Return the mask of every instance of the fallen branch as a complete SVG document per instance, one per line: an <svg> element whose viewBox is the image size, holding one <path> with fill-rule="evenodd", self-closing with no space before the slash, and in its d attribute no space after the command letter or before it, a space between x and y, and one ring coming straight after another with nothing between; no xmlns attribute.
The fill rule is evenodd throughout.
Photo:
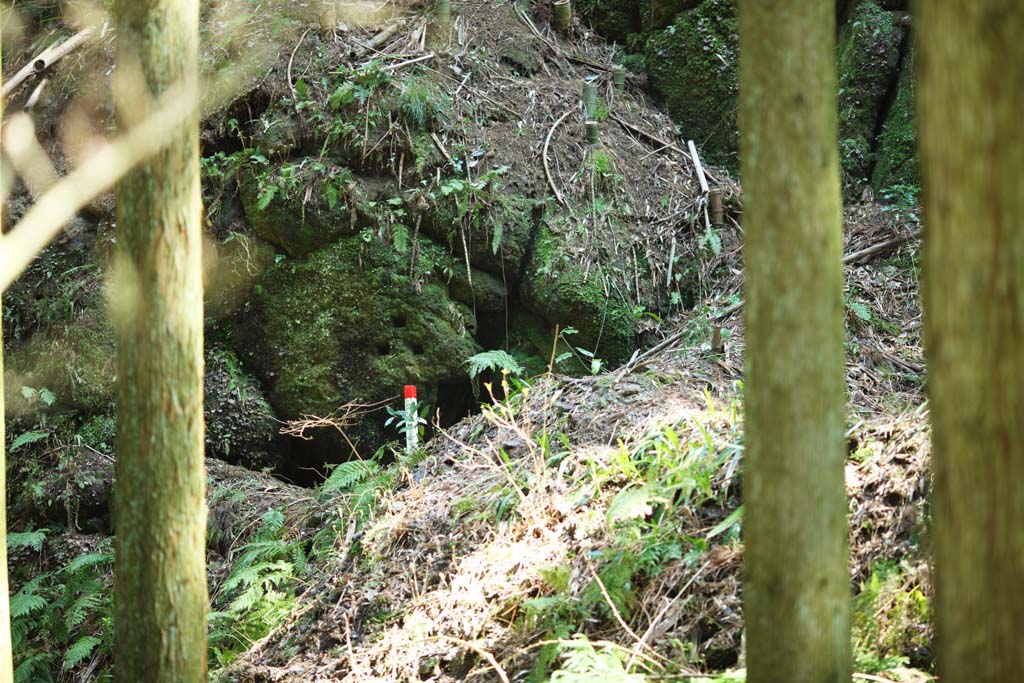
<svg viewBox="0 0 1024 683"><path fill-rule="evenodd" d="M866 257L874 255L887 249L892 247L901 245L921 235L919 229L905 234L892 238L844 256L843 261L843 265L854 263Z"/></svg>
<svg viewBox="0 0 1024 683"><path fill-rule="evenodd" d="M701 164L695 144L693 140L689 140L687 144L689 149L702 191L705 195L709 193L709 188L702 163Z"/></svg>
<svg viewBox="0 0 1024 683"><path fill-rule="evenodd" d="M920 235L920 231L914 231L887 240L846 255L842 259L842 265L848 265L854 263L866 257L874 255L892 247L900 245ZM712 321L720 321L727 318L741 308L744 303L742 300L715 315L708 318Z"/></svg>
<svg viewBox="0 0 1024 683"><path fill-rule="evenodd" d="M8 81L4 83L0 93L0 97L6 98L28 78L45 71L62 58L81 46L95 31L94 27L87 27L62 43L47 48L21 69Z"/></svg>
<svg viewBox="0 0 1024 683"><path fill-rule="evenodd" d="M327 428L333 429L339 433L357 457L359 453L355 446L349 438L345 430L356 425L361 417L379 410L389 403L397 399L397 394L379 402L370 404L346 403L327 416L319 416L304 414L298 419L280 422L282 426L279 431L280 434L310 441L313 437L306 434L307 430Z"/></svg>
<svg viewBox="0 0 1024 683"><path fill-rule="evenodd" d="M560 191L555 183L551 173L548 158L548 152L551 140L555 131L562 122L572 113L573 109L569 109L553 124L546 137L543 148L542 157L545 174L549 185L554 194L557 201L564 206L567 206L566 202Z"/></svg>
<svg viewBox="0 0 1024 683"><path fill-rule="evenodd" d="M386 66L381 69L383 71L391 71L399 69L403 67L433 59L436 55L432 52L431 52L424 55Z"/></svg>

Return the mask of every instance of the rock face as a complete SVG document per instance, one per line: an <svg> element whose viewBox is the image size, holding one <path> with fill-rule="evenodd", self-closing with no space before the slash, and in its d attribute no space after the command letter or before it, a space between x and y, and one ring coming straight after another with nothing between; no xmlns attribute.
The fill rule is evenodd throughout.
<svg viewBox="0 0 1024 683"><path fill-rule="evenodd" d="M840 145L845 186L848 196L857 196L862 188L870 181L874 160L875 138L887 105L887 98L898 73L904 35L893 14L884 10L875 0L863 0L855 5L849 19L840 30L837 51L839 123L840 129Z"/></svg>
<svg viewBox="0 0 1024 683"><path fill-rule="evenodd" d="M631 46L642 54L652 88L661 96L684 136L702 142L706 161L738 170L737 102L738 98L736 0L654 3L637 0L622 3L595 0L580 5L581 14L603 35ZM847 199L856 199L864 188L870 185L877 191L892 184L916 184L915 135L913 124L913 71L910 66L907 3L890 0L837 0L837 68L841 158Z"/></svg>
<svg viewBox="0 0 1024 683"><path fill-rule="evenodd" d="M702 142L707 162L736 170L738 166L738 32L734 0L705 0L697 8L679 13L672 24L663 30L652 33L647 43L645 54L650 81L655 90L663 97L670 112L681 128L683 136Z"/></svg>
<svg viewBox="0 0 1024 683"><path fill-rule="evenodd" d="M603 269L595 266L588 274L565 250L565 242L552 233L547 227L538 236L534 250L520 287L522 299L530 309L563 330L570 326L579 334L568 342L575 347L581 347L606 364L616 365L625 362L636 347L636 325L631 309L619 298L607 293L609 282ZM551 344L536 349L541 354L549 352Z"/></svg>
<svg viewBox="0 0 1024 683"><path fill-rule="evenodd" d="M296 419L304 415L329 416L347 402L370 403L395 396L405 384L433 386L465 377L464 361L480 349L474 338L477 322L471 308L452 299L445 273L453 273L458 263L441 248L424 239L404 253L374 237L346 237L300 261L286 261L269 271L236 317L233 336L236 350L268 389L271 404L283 419ZM379 425L366 421L351 433L366 443L380 443Z"/></svg>
<svg viewBox="0 0 1024 683"><path fill-rule="evenodd" d="M899 184L906 185L918 185L918 171L916 153L914 53L912 48L905 57L901 68L895 97L885 119L878 141L878 160L872 176L872 184L877 190Z"/></svg>

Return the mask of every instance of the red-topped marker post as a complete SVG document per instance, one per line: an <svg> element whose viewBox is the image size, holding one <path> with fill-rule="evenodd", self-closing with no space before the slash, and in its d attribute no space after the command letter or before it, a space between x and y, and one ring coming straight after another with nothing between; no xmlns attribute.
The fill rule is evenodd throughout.
<svg viewBox="0 0 1024 683"><path fill-rule="evenodd" d="M415 385L405 385L404 390L405 411L406 423L406 449L407 455L411 454L418 448L418 411L417 390Z"/></svg>

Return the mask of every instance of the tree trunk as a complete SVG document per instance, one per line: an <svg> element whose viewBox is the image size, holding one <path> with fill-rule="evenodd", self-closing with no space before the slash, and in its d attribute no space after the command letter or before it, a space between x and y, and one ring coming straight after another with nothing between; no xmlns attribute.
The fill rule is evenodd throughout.
<svg viewBox="0 0 1024 683"><path fill-rule="evenodd" d="M12 641L10 627L10 613L7 550L6 496L6 469L5 446L6 442L5 421L3 351L2 336L2 305L0 305L0 683L13 683ZM0 97L0 119L2 119L3 101ZM0 204L0 219L2 219L2 204ZM2 48L0 48L0 62L2 62ZM0 74L0 85L2 85L2 74Z"/></svg>
<svg viewBox="0 0 1024 683"><path fill-rule="evenodd" d="M1024 454L1024 146L1019 129L1024 102L1024 4L1002 0L945 0L918 3L914 11L918 34L918 109L925 212L924 271L925 336L929 376L928 389L933 429L933 499L938 672L945 683L1020 681L1024 665Z"/></svg>
<svg viewBox="0 0 1024 683"><path fill-rule="evenodd" d="M746 453L743 479L745 562L744 606L747 634L748 682L850 683L851 675L846 501L844 483L844 382L841 229L835 65L835 3L815 0L743 0L739 3L741 168L744 189L746 330Z"/></svg>
<svg viewBox="0 0 1024 683"><path fill-rule="evenodd" d="M202 398L203 340L198 123L194 118L181 128L170 145L127 175L118 188L116 257L112 273L111 310L117 337L116 538L115 547L115 679L127 683L206 683L205 477ZM150 101L176 82L197 82L198 0L118 0L115 7L119 48L116 86L121 126L129 126L149 114Z"/></svg>

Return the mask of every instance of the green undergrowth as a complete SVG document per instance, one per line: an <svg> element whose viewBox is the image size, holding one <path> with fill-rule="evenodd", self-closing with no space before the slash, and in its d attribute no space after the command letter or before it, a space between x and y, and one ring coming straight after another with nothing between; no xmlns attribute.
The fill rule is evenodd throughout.
<svg viewBox="0 0 1024 683"><path fill-rule="evenodd" d="M718 404L707 395L704 411L687 411L686 416L670 423L652 423L640 438L611 449L580 453L558 449L548 459L549 466L557 466L565 459L583 457L571 482L570 506L591 506L600 515L607 534L600 546L559 565L539 569L544 593L523 602L518 624L548 643L541 648L530 680L575 681L607 676L612 680L645 681L643 670L650 665L607 645L596 649L586 638L595 621L612 626L621 619L631 623L637 615L646 586L670 566L678 568L681 563L690 574L702 568L711 547L738 544L743 510L736 507L735 488L742 449L738 403ZM581 563L590 569L591 579L582 582L571 580ZM569 443L563 434L542 441ZM709 520L705 526L694 521Z"/></svg>

